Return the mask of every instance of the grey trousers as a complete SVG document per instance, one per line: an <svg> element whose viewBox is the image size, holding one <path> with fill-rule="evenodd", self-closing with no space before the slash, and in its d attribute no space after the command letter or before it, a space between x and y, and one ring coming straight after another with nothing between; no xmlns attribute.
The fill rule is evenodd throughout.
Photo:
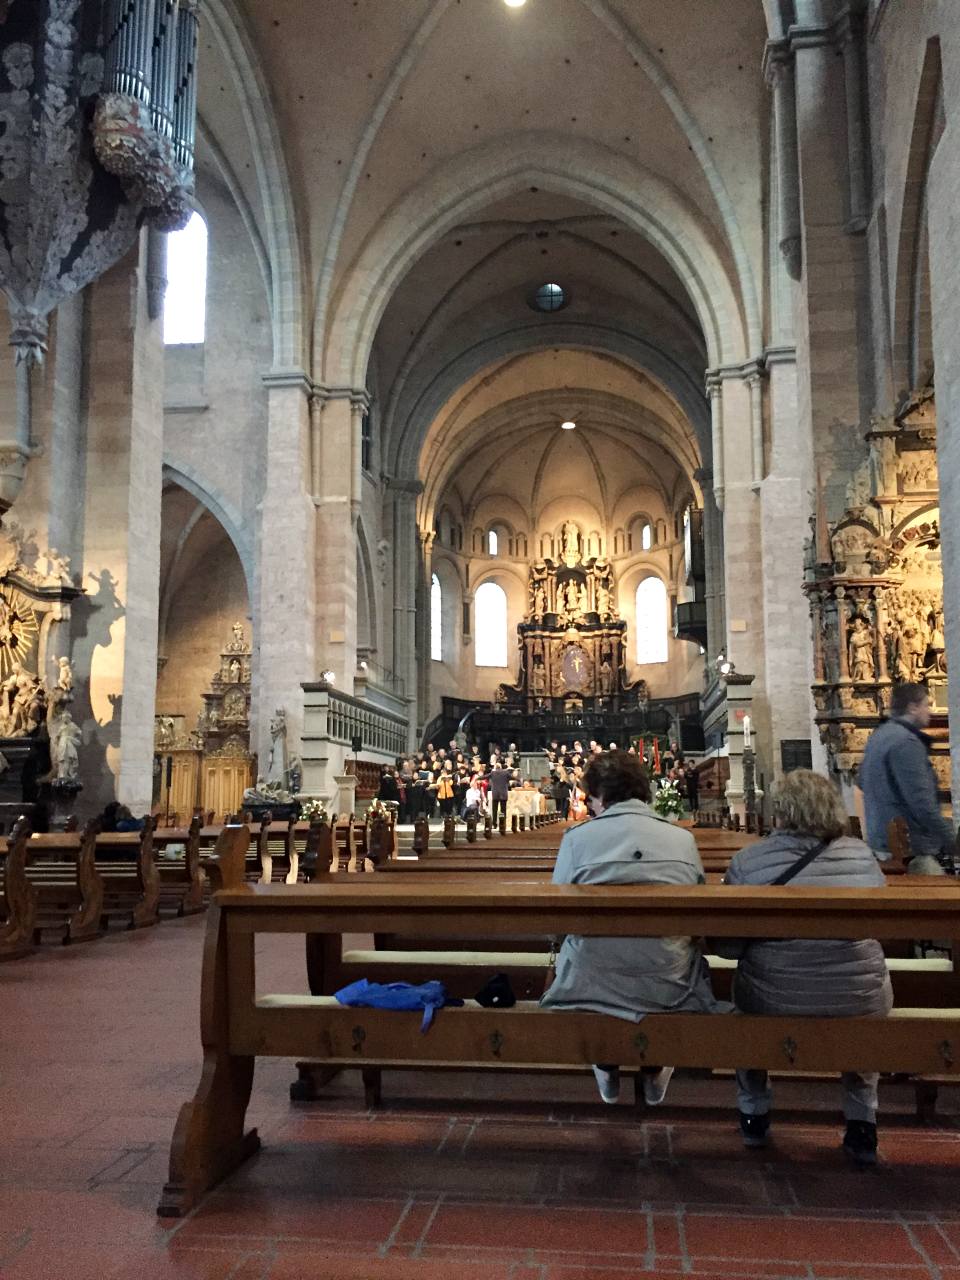
<svg viewBox="0 0 960 1280"><path fill-rule="evenodd" d="M843 1112L846 1120L876 1123L879 1073L844 1072L841 1077L843 1089ZM770 1111L772 1094L767 1071L754 1069L737 1069L736 1074L737 1099L739 1111L747 1115L766 1115Z"/></svg>

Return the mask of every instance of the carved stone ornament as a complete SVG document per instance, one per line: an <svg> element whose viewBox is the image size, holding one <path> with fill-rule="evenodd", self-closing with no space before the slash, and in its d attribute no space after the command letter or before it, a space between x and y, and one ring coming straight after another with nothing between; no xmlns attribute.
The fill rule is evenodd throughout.
<svg viewBox="0 0 960 1280"><path fill-rule="evenodd" d="M843 774L856 774L867 738L889 708L892 685L907 681L943 685L947 678L943 620L943 592L938 511L930 505L938 486L935 445L936 417L932 387L909 395L897 414L884 419L875 416L866 435L871 455L846 489L851 507L829 528L820 508L813 523L822 532L808 545L805 588L810 604L813 635L815 718L833 768ZM946 779L950 770L937 756L946 751L946 735L939 736L934 751L934 765Z"/></svg>

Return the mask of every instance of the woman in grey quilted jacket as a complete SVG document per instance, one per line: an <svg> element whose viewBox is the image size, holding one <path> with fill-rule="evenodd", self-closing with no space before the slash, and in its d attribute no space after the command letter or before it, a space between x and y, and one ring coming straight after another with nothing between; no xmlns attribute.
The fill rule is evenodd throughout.
<svg viewBox="0 0 960 1280"><path fill-rule="evenodd" d="M761 939L744 942L732 990L737 1009L749 1014L819 1016L887 1016L894 1000L881 944L873 940L797 940ZM817 854L791 877L790 884L824 887L881 887L885 880L876 855L863 841L846 836L846 815L838 793L829 780L808 770L796 770L783 780L774 799L775 832L739 852L732 860L725 881L732 885L771 885L813 851ZM843 1108L847 1126L842 1148L859 1164L876 1163L877 1073L844 1072L843 1077ZM736 1073L741 1132L748 1147L766 1145L771 1095L766 1071L742 1069Z"/></svg>

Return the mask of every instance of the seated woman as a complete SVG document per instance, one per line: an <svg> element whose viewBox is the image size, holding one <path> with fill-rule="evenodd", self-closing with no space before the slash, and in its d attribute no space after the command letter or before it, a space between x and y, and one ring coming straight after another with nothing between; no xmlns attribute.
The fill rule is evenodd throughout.
<svg viewBox="0 0 960 1280"><path fill-rule="evenodd" d="M893 1006L892 989L881 946L874 940L758 940L742 943L732 994L738 1010L752 1014L826 1016L886 1016ZM769 885L781 883L827 887L882 887L885 878L874 853L863 841L846 836L846 814L837 791L827 779L808 770L796 770L785 777L774 798L775 832L733 856L725 883L739 885ZM843 1072L844 1150L857 1164L875 1164L877 1157L877 1073L850 1072ZM771 1092L766 1071L743 1069L737 1071L737 1093L741 1133L747 1146L767 1145Z"/></svg>
<svg viewBox="0 0 960 1280"><path fill-rule="evenodd" d="M556 884L696 884L704 882L702 863L692 834L659 817L649 806L651 791L648 777L637 757L618 751L594 756L582 777L594 819L568 831L561 841L553 876ZM700 952L690 938L604 938L567 935L557 957L555 979L540 1001L543 1007L558 1009L587 1009L639 1022L646 1012L715 1012L718 1007L712 992L707 967ZM619 1066L598 1064L593 1068L603 1101L614 1104L619 1098ZM647 1102L654 1105L662 1101L673 1069L668 1067L644 1074L643 1085Z"/></svg>

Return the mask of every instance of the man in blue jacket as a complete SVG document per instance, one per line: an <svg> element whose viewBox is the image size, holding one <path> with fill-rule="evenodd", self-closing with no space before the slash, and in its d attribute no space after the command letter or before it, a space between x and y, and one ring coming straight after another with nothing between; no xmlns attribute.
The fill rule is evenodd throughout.
<svg viewBox="0 0 960 1280"><path fill-rule="evenodd" d="M864 795L867 841L874 850L889 851L888 826L892 818L903 817L907 823L913 857L950 861L953 852L954 835L951 825L942 817L938 801L936 780L929 758L931 743L924 731L930 723L931 709L927 688L919 684L904 683L893 689L890 718L876 729L868 741L859 773L859 782ZM935 872L939 869L929 863L929 869Z"/></svg>

